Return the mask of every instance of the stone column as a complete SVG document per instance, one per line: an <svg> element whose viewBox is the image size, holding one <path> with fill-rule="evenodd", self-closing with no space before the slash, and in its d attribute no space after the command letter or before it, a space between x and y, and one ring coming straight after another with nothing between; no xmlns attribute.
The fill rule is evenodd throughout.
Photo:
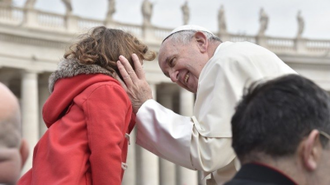
<svg viewBox="0 0 330 185"><path fill-rule="evenodd" d="M137 185L159 185L159 158L155 155L139 146L136 146L136 159L137 157L136 164L136 173L137 177L136 181ZM153 94L154 100L156 97L156 85L154 84L150 84Z"/></svg>
<svg viewBox="0 0 330 185"><path fill-rule="evenodd" d="M42 110L43 106L45 103L50 94L48 87L48 82L49 74L41 74L43 75L39 75L39 113L39 137L40 139L45 132L46 132L47 128L47 127L44 122L42 114Z"/></svg>
<svg viewBox="0 0 330 185"><path fill-rule="evenodd" d="M158 157L146 150L139 146L137 146L136 151L136 158L137 156L136 164L136 168L137 182L136 180L137 185L158 185L159 183L159 170Z"/></svg>
<svg viewBox="0 0 330 185"><path fill-rule="evenodd" d="M135 185L136 181L136 173L137 169L136 162L137 158L136 157L136 145L135 141L136 135L136 129L133 129L131 133L130 134L130 143L128 149L127 163L128 167L125 172L124 175L123 182L122 180L122 185ZM144 166L139 167L142 169L143 167Z"/></svg>
<svg viewBox="0 0 330 185"><path fill-rule="evenodd" d="M22 119L22 128L23 136L27 141L29 145L30 154L26 163L23 169L22 173L26 173L25 172L32 167L32 162L33 150L37 142L39 137L39 131L38 126L39 128L38 120L39 122L38 105L38 75L36 72L28 71L24 71L22 75L21 92L21 97Z"/></svg>
<svg viewBox="0 0 330 185"><path fill-rule="evenodd" d="M175 185L176 183L176 165L173 163L164 159L160 158L159 165L160 163L160 185ZM158 102L167 108L172 109L173 109L173 105L172 101L173 97L173 92L172 88L168 85L163 85L161 91L162 92L159 96L158 98Z"/></svg>
<svg viewBox="0 0 330 185"><path fill-rule="evenodd" d="M194 94L182 88L180 88L180 114L186 116L193 116L194 95ZM179 178L177 178L178 180L178 185L198 185L198 175L197 171L192 170L182 167L177 167Z"/></svg>

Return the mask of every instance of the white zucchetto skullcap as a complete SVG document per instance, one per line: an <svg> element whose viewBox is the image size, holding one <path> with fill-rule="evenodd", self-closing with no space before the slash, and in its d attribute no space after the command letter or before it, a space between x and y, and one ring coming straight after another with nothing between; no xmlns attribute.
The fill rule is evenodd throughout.
<svg viewBox="0 0 330 185"><path fill-rule="evenodd" d="M202 31L207 32L214 36L215 36L212 32L203 27L196 25L182 25L184 26L180 26L176 28L165 37L162 42L163 42L168 38L174 34L178 32L185 31Z"/></svg>

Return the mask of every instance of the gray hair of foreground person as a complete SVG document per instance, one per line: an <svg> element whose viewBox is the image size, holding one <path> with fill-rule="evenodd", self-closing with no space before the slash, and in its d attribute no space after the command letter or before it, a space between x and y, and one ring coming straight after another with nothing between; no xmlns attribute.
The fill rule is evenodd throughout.
<svg viewBox="0 0 330 185"><path fill-rule="evenodd" d="M11 91L4 85L0 83L0 132L0 184L12 185L16 184L17 181L20 176L21 170L29 154L27 142L21 138L21 121L20 108L17 99Z"/></svg>
<svg viewBox="0 0 330 185"><path fill-rule="evenodd" d="M264 163L279 169L292 178L299 184L330 184L330 179L329 175L330 171L330 99L329 94L310 80L298 75L287 75L268 81L260 83L256 82L246 89L242 99L236 107L236 111L232 118L232 137L233 141L232 145L238 157L242 164L253 162L259 162Z"/></svg>

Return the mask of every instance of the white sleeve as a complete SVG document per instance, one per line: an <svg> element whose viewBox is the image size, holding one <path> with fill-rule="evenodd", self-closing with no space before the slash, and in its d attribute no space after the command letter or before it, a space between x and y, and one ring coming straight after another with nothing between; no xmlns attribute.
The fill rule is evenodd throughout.
<svg viewBox="0 0 330 185"><path fill-rule="evenodd" d="M153 100L147 100L140 108L137 114L137 138L136 140L137 144L158 156L190 169L197 170L201 170L205 172L211 172L224 167L230 163L235 157L235 156L231 147L231 138L207 138L200 135L194 126L193 118L179 115L161 105Z"/></svg>
<svg viewBox="0 0 330 185"><path fill-rule="evenodd" d="M225 168L235 159L235 152L231 146L232 142L232 138L222 137L206 137L200 134L195 127L197 124L194 125L191 142L191 157L193 165L197 169L202 170L205 172L212 172L220 169ZM197 123L197 121L193 116L193 123Z"/></svg>
<svg viewBox="0 0 330 185"><path fill-rule="evenodd" d="M148 100L138 110L136 119L137 123L137 134L136 143L144 148L157 155L163 158L182 166L192 169L194 169L191 163L190 156L190 147L192 130L193 124L190 117L182 116L175 113L171 110L166 108L158 103L154 100Z"/></svg>

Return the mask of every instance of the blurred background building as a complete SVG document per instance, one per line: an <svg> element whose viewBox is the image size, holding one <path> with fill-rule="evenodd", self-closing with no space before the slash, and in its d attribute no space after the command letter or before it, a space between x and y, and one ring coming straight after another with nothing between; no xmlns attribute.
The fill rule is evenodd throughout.
<svg viewBox="0 0 330 185"><path fill-rule="evenodd" d="M143 20L141 24L135 24L116 21L113 16L117 11L125 11L116 9L116 0L108 0L106 15L103 19L88 18L74 14L74 7L69 0L61 0L65 8L65 13L56 13L42 10L35 8L36 0L27 0L19 7L11 0L0 0L0 81L9 87L20 100L23 118L23 136L29 141L31 153L30 159L25 167L24 172L31 167L32 153L34 146L47 128L43 122L41 112L42 106L49 95L48 86L48 77L56 68L63 55L65 50L75 39L78 35L87 31L92 27L102 25L127 31L133 34L146 43L153 50L158 51L161 41L173 28L157 26L153 24L152 17L158 13L154 11L154 4L148 0L143 0L139 6ZM259 11L259 27L257 32L251 35L230 33L227 28L225 7L221 5L218 9L217 16L207 18L217 20L217 29L212 31L218 35L223 41L246 41L258 44L274 52L286 63L300 74L314 81L320 86L330 92L330 39L309 39L304 37L305 22L300 11L296 14L297 32L294 37L276 37L267 35L269 16L262 7ZM128 168L125 173L123 184L128 185L194 185L201 184L200 173L180 167L172 163L162 159L135 145L133 131L128 156ZM165 77L159 68L157 59L153 62L145 62L144 67L148 81L153 90L155 99L162 104L180 114L191 116L193 111L194 95L187 91L180 88ZM189 19L192 14L189 8L189 2L185 1L179 8L182 14L182 23L190 23Z"/></svg>

